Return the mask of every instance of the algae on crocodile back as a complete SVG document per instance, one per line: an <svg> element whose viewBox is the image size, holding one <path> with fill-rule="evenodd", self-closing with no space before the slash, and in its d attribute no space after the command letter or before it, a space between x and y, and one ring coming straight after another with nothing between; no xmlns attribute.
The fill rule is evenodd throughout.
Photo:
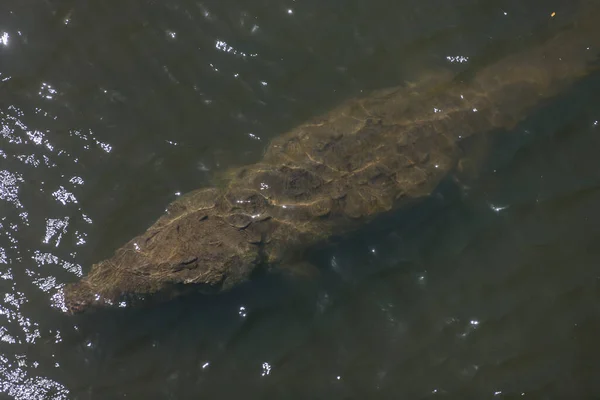
<svg viewBox="0 0 600 400"><path fill-rule="evenodd" d="M449 72L437 72L411 85L381 90L345 102L328 113L299 126L273 140L259 162L236 169L220 187L199 189L178 198L148 230L116 251L113 257L93 265L89 274L78 282L65 287L65 303L72 313L92 307L114 305L122 299L158 293L167 298L178 295L182 286L207 291L222 291L246 280L259 264L279 268L299 261L307 248L325 242L329 237L354 230L377 216L429 195L446 175L455 168L461 156L457 141L474 134L500 128L509 129L522 120L529 111L588 73L597 55L588 49L600 49L600 25L593 20L600 15L600 3L590 2L578 22L537 46L512 54L484 67L464 82Z"/></svg>

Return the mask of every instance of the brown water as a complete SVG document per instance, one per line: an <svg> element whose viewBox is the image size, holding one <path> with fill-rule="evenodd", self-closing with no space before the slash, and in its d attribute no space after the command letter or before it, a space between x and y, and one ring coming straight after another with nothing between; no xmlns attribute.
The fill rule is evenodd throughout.
<svg viewBox="0 0 600 400"><path fill-rule="evenodd" d="M439 398L600 398L600 105L600 76L593 74L532 114L512 132L492 132L473 140L494 144L477 178L458 182L450 177L426 203L383 220L327 249L310 255L322 274L306 280L264 275L228 294L212 297L192 296L146 310L123 310L68 317L57 308L56 293L153 221L178 193L209 184L211 177L230 166L256 161L271 138L351 95L416 79L420 70L442 66L458 71L475 69L561 28L575 11L579 2L498 0L244 1L163 1L91 2L50 0L43 2L4 2L0 8L0 291L0 396L18 399L94 399L281 398L288 399Z"/></svg>

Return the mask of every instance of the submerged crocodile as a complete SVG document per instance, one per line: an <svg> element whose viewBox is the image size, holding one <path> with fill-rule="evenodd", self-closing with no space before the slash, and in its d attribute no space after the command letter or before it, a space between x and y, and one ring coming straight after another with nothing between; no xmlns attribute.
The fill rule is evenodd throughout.
<svg viewBox="0 0 600 400"><path fill-rule="evenodd" d="M361 98L349 100L325 115L308 122L273 140L258 163L237 169L224 187L199 189L178 198L149 229L117 250L113 257L93 265L88 275L64 288L65 303L70 312L79 312L92 307L114 305L126 298L156 294L169 298L177 295L183 286L218 293L247 280L258 266L284 267L302 259L305 250L330 238L356 229L375 217L403 206L412 200L428 196L445 176L456 167L461 155L457 142L471 135L496 129L510 130L533 108L590 72L600 50L600 27L591 16L600 16L600 6L590 1L587 16L542 44L508 56L480 70L466 82L459 82L451 72L437 72L412 85L377 91Z"/></svg>

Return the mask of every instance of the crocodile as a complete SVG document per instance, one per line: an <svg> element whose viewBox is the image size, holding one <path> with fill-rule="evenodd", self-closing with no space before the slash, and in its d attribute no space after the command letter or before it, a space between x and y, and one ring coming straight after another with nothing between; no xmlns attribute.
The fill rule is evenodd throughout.
<svg viewBox="0 0 600 400"><path fill-rule="evenodd" d="M534 46L510 54L480 68L467 79L457 79L457 74L449 71L436 71L411 84L380 90L352 99L272 140L260 161L234 170L226 183L216 187L200 188L177 198L160 218L143 233L119 248L112 257L94 264L86 276L64 287L64 299L68 313L78 313L89 309L122 305L125 300L160 294L169 299L186 292L185 288L211 293L225 291L249 279L256 269L263 266L272 269L284 268L300 261L307 250L334 237L353 231L372 220L431 194L443 178L456 168L462 156L460 141L474 134L501 129L509 132L533 110L595 70L600 44L599 3L591 1L575 22Z"/></svg>

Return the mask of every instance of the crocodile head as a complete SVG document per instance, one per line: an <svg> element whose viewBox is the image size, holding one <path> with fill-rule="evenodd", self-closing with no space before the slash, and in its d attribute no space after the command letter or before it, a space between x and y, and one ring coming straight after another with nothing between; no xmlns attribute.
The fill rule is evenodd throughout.
<svg viewBox="0 0 600 400"><path fill-rule="evenodd" d="M189 286L201 291L216 292L227 289L247 279L256 266L260 264L262 235L260 231L264 224L257 223L260 219L239 211L227 209L215 209L207 199L214 201L219 195L212 190L201 190L182 197L172 204L164 215L145 232L116 251L113 257L93 265L89 273L77 283L67 285L64 290L65 305L70 313L77 313L96 307L116 306L150 297L168 299L188 291Z"/></svg>

